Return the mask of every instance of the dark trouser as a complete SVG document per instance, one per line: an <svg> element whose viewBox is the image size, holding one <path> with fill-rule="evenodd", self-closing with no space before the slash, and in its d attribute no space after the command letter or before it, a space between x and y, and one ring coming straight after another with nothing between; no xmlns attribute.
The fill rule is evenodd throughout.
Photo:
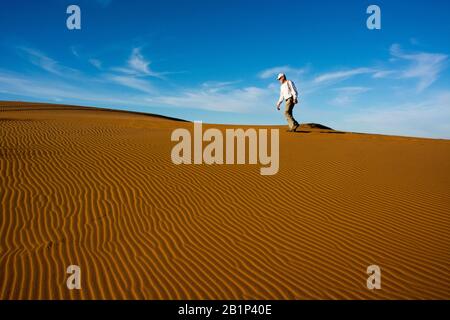
<svg viewBox="0 0 450 320"><path fill-rule="evenodd" d="M295 105L293 101L293 98L290 98L285 101L285 112L284 112L286 120L287 120L290 131L294 126L298 125L298 122L294 119L293 114L293 109Z"/></svg>

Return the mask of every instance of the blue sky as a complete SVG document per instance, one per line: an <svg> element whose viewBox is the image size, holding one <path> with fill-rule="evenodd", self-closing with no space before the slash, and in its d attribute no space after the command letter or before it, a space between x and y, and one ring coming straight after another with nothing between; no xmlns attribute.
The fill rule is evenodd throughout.
<svg viewBox="0 0 450 320"><path fill-rule="evenodd" d="M321 123L340 130L442 138L450 138L450 115L449 58L450 50L449 1L371 1L357 0L335 1L264 1L240 0L190 1L58 0L36 1L16 0L0 2L0 100L24 100L89 105L147 112L213 123L262 124L285 124L283 114L274 110L280 89L274 75L282 70L295 82L300 92L300 105L296 106L294 114L299 121ZM81 30L67 30L66 25L66 9L72 3L81 7ZM366 26L366 9L371 3L381 7L381 30L369 30Z"/></svg>

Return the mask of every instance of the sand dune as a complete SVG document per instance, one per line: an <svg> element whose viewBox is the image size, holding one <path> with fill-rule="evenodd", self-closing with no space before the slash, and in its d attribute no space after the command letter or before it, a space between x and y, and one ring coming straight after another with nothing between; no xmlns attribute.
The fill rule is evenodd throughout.
<svg viewBox="0 0 450 320"><path fill-rule="evenodd" d="M176 128L191 128L192 124L162 117L78 107L0 102L1 219L0 224L0 299L357 299L450 299L450 141L363 134L339 133L314 127L292 135L280 129L280 170L275 176L261 176L256 165L174 165L171 161L171 131ZM382 289L371 291L366 288L366 267L374 263L382 268ZM82 272L82 290L68 290L66 268L72 264L80 265Z"/></svg>

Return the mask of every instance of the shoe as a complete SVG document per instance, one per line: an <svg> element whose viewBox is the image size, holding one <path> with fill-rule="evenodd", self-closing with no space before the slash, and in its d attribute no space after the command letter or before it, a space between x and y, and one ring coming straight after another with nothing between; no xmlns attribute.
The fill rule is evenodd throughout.
<svg viewBox="0 0 450 320"><path fill-rule="evenodd" d="M296 130L299 126L298 122L297 125L296 123L291 131L293 132L297 131Z"/></svg>

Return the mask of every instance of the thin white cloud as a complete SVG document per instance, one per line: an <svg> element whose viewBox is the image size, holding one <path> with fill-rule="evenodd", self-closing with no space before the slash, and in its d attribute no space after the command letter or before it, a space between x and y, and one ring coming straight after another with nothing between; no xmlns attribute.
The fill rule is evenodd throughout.
<svg viewBox="0 0 450 320"><path fill-rule="evenodd" d="M371 89L367 87L355 86L350 86L346 87L342 87L336 88L333 90L342 93L346 93L357 94L365 92L366 92Z"/></svg>
<svg viewBox="0 0 450 320"><path fill-rule="evenodd" d="M31 48L23 47L17 47L20 53L25 55L29 62L42 69L50 73L60 76L69 77L80 73L76 70L62 65L60 63L41 52L37 50Z"/></svg>
<svg viewBox="0 0 450 320"><path fill-rule="evenodd" d="M149 82L142 79L137 78L128 76L116 75L108 75L110 76L106 76L106 79L117 83L130 88L144 92L149 94L153 94L157 93L157 91Z"/></svg>
<svg viewBox="0 0 450 320"><path fill-rule="evenodd" d="M392 70L381 70L374 72L373 77L374 78L385 78L390 76L396 73L396 71Z"/></svg>
<svg viewBox="0 0 450 320"><path fill-rule="evenodd" d="M202 88L195 88L183 91L180 95L161 95L157 97L150 97L146 100L153 104L157 105L189 108L216 111L241 113L256 112L264 113L265 111L270 110L274 106L275 102L274 98L270 91L263 88L255 87L247 87L243 88L212 92L208 89Z"/></svg>
<svg viewBox="0 0 450 320"><path fill-rule="evenodd" d="M102 62L98 59L92 58L88 60L90 64L91 64L98 69L102 69Z"/></svg>
<svg viewBox="0 0 450 320"><path fill-rule="evenodd" d="M70 48L71 52L75 57L79 58L80 56L76 47L75 46L71 46Z"/></svg>
<svg viewBox="0 0 450 320"><path fill-rule="evenodd" d="M100 75L94 78L89 77L76 70L61 64L40 51L32 48L22 47L18 47L18 52L25 56L28 61L54 76L58 76L59 80L52 84L52 88L49 92L57 91L57 88L63 87L67 84L75 82L85 84L96 82L96 86L99 81L102 82L117 84L143 92L147 94L157 94L158 90L153 87L150 82L141 78L141 76L150 75L156 75L149 68L150 62L146 61L140 52L140 49L133 49L130 57L127 62L128 68L124 68L119 74L106 74ZM92 58L87 61L98 69L102 69L102 61ZM20 84L24 82L15 78L13 82L25 92L29 92L33 93L33 90L24 90L24 87Z"/></svg>
<svg viewBox="0 0 450 320"><path fill-rule="evenodd" d="M144 56L141 53L141 49L139 48L134 48L130 57L128 61L128 64L131 69L137 71L135 72L142 73L147 75L151 74L150 67L149 69L150 61L145 60Z"/></svg>
<svg viewBox="0 0 450 320"><path fill-rule="evenodd" d="M352 87L345 87L335 88L334 91L338 93L337 94L330 102L331 105L340 106L348 106L352 104L355 100L357 96L370 90L370 88L366 87L362 87L354 86Z"/></svg>
<svg viewBox="0 0 450 320"><path fill-rule="evenodd" d="M313 82L317 84L318 83L322 83L331 81L335 81L347 79L354 76L364 74L374 73L375 69L362 67L363 68L358 68L333 72L327 73L322 74L314 78Z"/></svg>
<svg viewBox="0 0 450 320"><path fill-rule="evenodd" d="M51 79L47 77L30 77L0 70L0 93L15 95L19 97L30 97L37 100L68 101L90 105L101 104L111 106L131 107L133 106L148 107L148 103L144 101L147 95L142 94L132 95L117 91L112 91L104 87L99 87L97 82L94 86L88 79L80 83L71 84L59 79Z"/></svg>
<svg viewBox="0 0 450 320"><path fill-rule="evenodd" d="M395 58L407 61L410 63L406 68L398 72L398 77L408 79L412 78L419 80L417 87L418 91L422 91L427 88L436 81L439 75L447 66L448 56L444 54L436 53L427 53L423 52L415 53L405 53L398 44L393 44L390 49L391 55Z"/></svg>
<svg viewBox="0 0 450 320"><path fill-rule="evenodd" d="M235 81L208 81L201 84L202 89L210 93L216 93L222 91L233 89L236 84L240 83L240 79Z"/></svg>
<svg viewBox="0 0 450 320"><path fill-rule="evenodd" d="M303 68L295 68L288 66L276 66L278 67L274 67L266 69L260 72L258 75L261 79L276 78L277 73L285 73L287 77L292 76L296 77L305 72L307 70Z"/></svg>
<svg viewBox="0 0 450 320"><path fill-rule="evenodd" d="M436 138L445 138L450 139L450 91L443 91L431 94L427 99L405 103L401 105L393 105L391 104L374 106L349 115L344 122L346 129L361 132L380 133L396 135L412 136Z"/></svg>
<svg viewBox="0 0 450 320"><path fill-rule="evenodd" d="M151 62L145 58L141 52L141 48L133 48L130 56L125 67L118 67L111 69L114 71L133 76L139 77L143 77L148 76L163 79L166 73L158 72L153 71L150 67Z"/></svg>

